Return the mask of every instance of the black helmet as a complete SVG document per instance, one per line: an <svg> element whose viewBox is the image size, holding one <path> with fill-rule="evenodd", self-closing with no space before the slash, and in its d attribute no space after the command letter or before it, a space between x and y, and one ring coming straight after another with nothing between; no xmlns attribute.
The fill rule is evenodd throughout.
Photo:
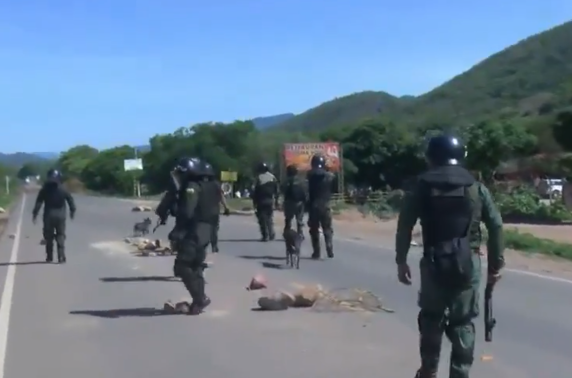
<svg viewBox="0 0 572 378"><path fill-rule="evenodd" d="M50 169L49 169L46 175L47 179L47 181L56 182L60 181L61 179L61 175L60 171L54 168Z"/></svg>
<svg viewBox="0 0 572 378"><path fill-rule="evenodd" d="M202 173L202 162L196 158L191 158L186 157L179 159L174 169L175 172L182 176L200 176Z"/></svg>
<svg viewBox="0 0 572 378"><path fill-rule="evenodd" d="M202 161L202 167L203 175L211 178L216 176L214 169L211 164L205 161Z"/></svg>
<svg viewBox="0 0 572 378"><path fill-rule="evenodd" d="M257 170L260 173L264 173L269 171L270 169L269 165L267 163L263 162L262 162L258 165Z"/></svg>
<svg viewBox="0 0 572 378"><path fill-rule="evenodd" d="M293 177L297 175L298 173L298 169L296 165L295 164L291 164L286 167L286 173L288 177Z"/></svg>
<svg viewBox="0 0 572 378"><path fill-rule="evenodd" d="M322 155L316 154L318 155L314 155L311 159L311 168L316 169L324 169L326 166L326 160Z"/></svg>
<svg viewBox="0 0 572 378"><path fill-rule="evenodd" d="M446 165L460 165L466 156L466 148L462 141L458 138L452 135L443 134L445 135L435 136L430 139L427 145L425 155L429 163L439 166Z"/></svg>

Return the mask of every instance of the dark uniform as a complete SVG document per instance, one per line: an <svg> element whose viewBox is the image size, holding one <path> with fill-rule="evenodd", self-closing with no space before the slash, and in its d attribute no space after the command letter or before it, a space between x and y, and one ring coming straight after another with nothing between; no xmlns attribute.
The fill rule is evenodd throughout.
<svg viewBox="0 0 572 378"><path fill-rule="evenodd" d="M295 217L298 234L303 238L303 218L305 210L305 206L307 199L306 187L305 183L298 175L298 171L296 165L291 165L286 168L287 178L282 188L282 192L284 197L283 208L285 219L285 223L284 232L291 229L292 225L292 221Z"/></svg>
<svg viewBox="0 0 572 378"><path fill-rule="evenodd" d="M220 204L223 204L224 216L229 216L230 212L225 200L221 184L216 178L215 172L213 168L210 164L205 162L203 167L206 177L205 187L210 191L218 193L218 200L216 204L213 204L212 215L211 242L211 249L213 253L219 253L218 242L218 234L220 227Z"/></svg>
<svg viewBox="0 0 572 378"><path fill-rule="evenodd" d="M278 201L278 182L275 176L270 172L267 164L263 163L258 167L258 173L252 197L262 237L262 241L275 240L275 234L273 220L273 211Z"/></svg>
<svg viewBox="0 0 572 378"><path fill-rule="evenodd" d="M199 159L183 158L179 162L172 174L174 181L173 187L177 192L167 192L157 209L156 214L160 217L161 224L165 224L169 213L173 209L176 213L176 223L168 238L175 243L177 250L174 266L174 275L181 278L193 301L190 307L189 314L194 315L200 314L211 302L205 293L205 283L203 273L205 268L206 248L210 242L212 223L212 211L214 204L218 204L218 193L210 190L204 178L203 164ZM175 205L168 200L175 201Z"/></svg>
<svg viewBox="0 0 572 378"><path fill-rule="evenodd" d="M320 239L320 235L319 231L321 226L323 232L328 258L334 258L333 247L333 235L332 218L330 204L334 179L334 175L326 170L326 161L324 157L319 155L314 155L311 161L311 170L307 173L308 183L308 200L307 204L309 232L311 239L313 251L312 258L319 259L321 254Z"/></svg>
<svg viewBox="0 0 572 378"><path fill-rule="evenodd" d="M43 237L45 241L46 262L53 262L54 237L57 245L58 263L66 263L65 245L66 233L66 217L67 219L66 202L69 208L71 218L75 218L76 208L74 200L70 193L61 185L61 175L59 171L54 169L50 169L47 174L47 179L37 196L33 212L33 221L36 222L38 214L44 204L43 219Z"/></svg>
<svg viewBox="0 0 572 378"><path fill-rule="evenodd" d="M465 156L465 148L457 138L443 135L434 137L429 141L426 156L430 169L418 177L413 189L405 197L399 218L396 236L396 260L400 282L411 285L411 273L406 259L410 247L412 231L418 219L421 220L423 240L423 256L420 263L421 285L418 300L420 311L418 317L420 340L421 367L417 373L416 378L431 378L436 377L440 356L443 332L452 343L449 378L467 378L474 359L475 329L473 321L479 314L479 290L481 274L481 260L479 251L481 240L480 222L484 223L488 231L488 279L493 285L498 279L500 270L504 266L502 232L502 219L486 187L477 181L461 164Z"/></svg>

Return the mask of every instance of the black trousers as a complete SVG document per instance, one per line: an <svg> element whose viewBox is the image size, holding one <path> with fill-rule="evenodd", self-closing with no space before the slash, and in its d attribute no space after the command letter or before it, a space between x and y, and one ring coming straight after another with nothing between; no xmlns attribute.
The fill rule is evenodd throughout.
<svg viewBox="0 0 572 378"><path fill-rule="evenodd" d="M48 258L53 258L54 240L56 241L58 258L65 258L65 250L66 228L66 218L60 216L48 215L43 217L43 237L46 243L45 248L46 254Z"/></svg>
<svg viewBox="0 0 572 378"><path fill-rule="evenodd" d="M274 229L273 216L274 208L272 203L261 203L256 205L256 215L260 229L261 234L263 238L274 237L275 234Z"/></svg>
<svg viewBox="0 0 572 378"><path fill-rule="evenodd" d="M173 271L176 277L180 277L185 287L189 293L194 303L200 304L206 299L204 274L206 255L206 249L211 240L210 240L212 225L211 223L199 223L188 229L175 227L170 236L175 240L178 247L178 252L175 259Z"/></svg>

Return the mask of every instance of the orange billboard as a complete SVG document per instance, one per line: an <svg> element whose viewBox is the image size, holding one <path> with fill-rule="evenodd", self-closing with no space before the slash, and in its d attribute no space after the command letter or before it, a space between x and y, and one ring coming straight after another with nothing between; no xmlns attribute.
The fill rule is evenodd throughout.
<svg viewBox="0 0 572 378"><path fill-rule="evenodd" d="M322 143L297 143L285 144L283 153L285 165L296 165L300 171L305 171L309 170L312 156L320 154L326 158L328 168L332 172L340 172L341 168L339 143L333 142L326 142Z"/></svg>

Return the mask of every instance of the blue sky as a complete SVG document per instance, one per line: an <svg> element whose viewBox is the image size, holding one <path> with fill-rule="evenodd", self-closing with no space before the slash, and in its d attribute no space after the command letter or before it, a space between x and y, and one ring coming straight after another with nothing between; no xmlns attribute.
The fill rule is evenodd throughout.
<svg viewBox="0 0 572 378"><path fill-rule="evenodd" d="M0 6L0 152L31 151L60 151L83 142L103 149L120 144L143 144L151 136L202 121L225 121L290 112L298 113L335 97L363 90L383 90L398 95L423 93L467 69L479 61L525 37L564 22L572 15L572 3L568 0L473 1L369 0L214 0L208 1L186 0L2 0Z"/></svg>

